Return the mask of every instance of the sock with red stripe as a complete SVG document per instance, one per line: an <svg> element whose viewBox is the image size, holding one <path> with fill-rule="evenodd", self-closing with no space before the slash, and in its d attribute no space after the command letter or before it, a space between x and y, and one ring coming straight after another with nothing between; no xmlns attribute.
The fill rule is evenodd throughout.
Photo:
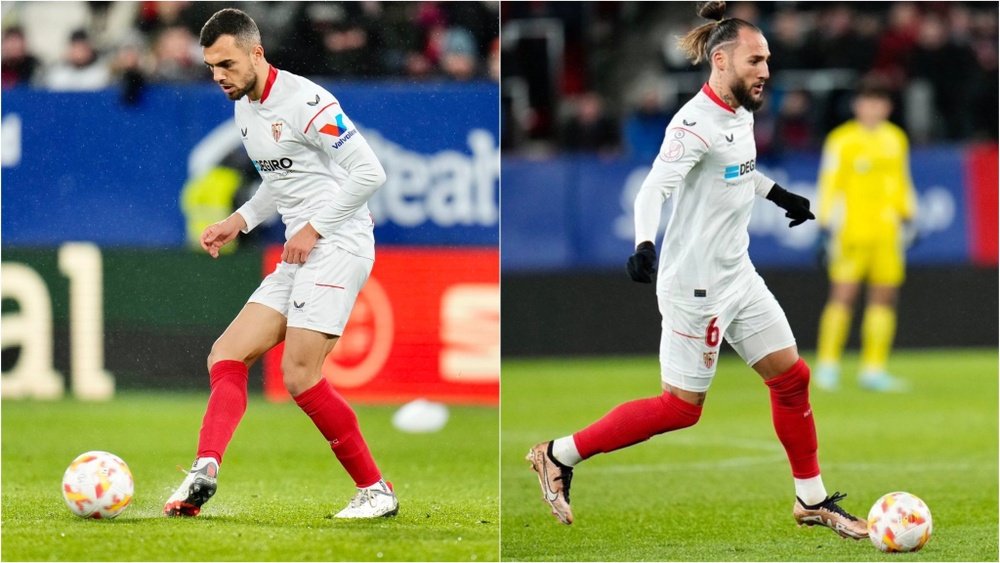
<svg viewBox="0 0 1000 563"><path fill-rule="evenodd" d="M701 406L688 403L664 391L660 396L631 401L618 405L602 418L573 435L573 439L581 458L586 459L598 453L607 453L642 442L655 435L692 426L699 420L702 410Z"/></svg>
<svg viewBox="0 0 1000 563"><path fill-rule="evenodd" d="M230 360L224 360L214 363L210 370L210 386L211 390L199 437L197 458L213 458L221 464L223 454L246 410L247 404L247 390L248 368L242 361Z"/></svg>
<svg viewBox="0 0 1000 563"><path fill-rule="evenodd" d="M788 371L765 382L770 390L770 394L773 424L777 435L786 451L795 479L808 479L820 475L817 452L818 448L814 418L809 401L809 387L810 371L808 365L800 358Z"/></svg>
<svg viewBox="0 0 1000 563"><path fill-rule="evenodd" d="M315 385L294 398L299 407L311 418L331 447L338 460L354 481L358 488L365 488L379 482L381 475L360 430L356 414L350 406L333 388L324 377Z"/></svg>

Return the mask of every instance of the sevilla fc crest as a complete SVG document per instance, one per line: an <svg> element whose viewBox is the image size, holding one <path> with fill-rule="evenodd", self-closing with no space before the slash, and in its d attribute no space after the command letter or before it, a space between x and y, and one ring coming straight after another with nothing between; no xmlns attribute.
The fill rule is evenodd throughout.
<svg viewBox="0 0 1000 563"><path fill-rule="evenodd" d="M711 369L715 363L717 355L717 351L713 351L709 352L703 352L703 360L704 364L707 369Z"/></svg>
<svg viewBox="0 0 1000 563"><path fill-rule="evenodd" d="M277 122L272 124L272 132L275 142L279 142L281 135L283 126L283 122Z"/></svg>

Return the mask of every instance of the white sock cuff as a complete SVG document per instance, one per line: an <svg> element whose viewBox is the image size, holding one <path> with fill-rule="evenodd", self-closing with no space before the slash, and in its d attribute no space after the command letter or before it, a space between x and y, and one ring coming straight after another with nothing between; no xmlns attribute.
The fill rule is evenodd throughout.
<svg viewBox="0 0 1000 563"><path fill-rule="evenodd" d="M814 477L807 479L794 479L796 496L804 503L808 505L814 505L823 501L828 496L820 474Z"/></svg>
<svg viewBox="0 0 1000 563"><path fill-rule="evenodd" d="M567 436L553 440L552 447L552 453L554 458L562 464L572 467L583 460L578 451L572 436Z"/></svg>

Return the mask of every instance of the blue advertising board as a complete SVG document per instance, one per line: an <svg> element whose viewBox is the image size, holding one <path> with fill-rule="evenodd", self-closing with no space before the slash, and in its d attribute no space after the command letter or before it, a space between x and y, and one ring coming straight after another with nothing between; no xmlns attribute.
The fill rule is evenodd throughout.
<svg viewBox="0 0 1000 563"><path fill-rule="evenodd" d="M622 267L634 248L633 200L651 164L622 158L602 159L592 156L568 156L539 161L504 157L502 167L502 267L505 272L555 270L576 268L595 269ZM966 202L965 153L960 147L940 147L913 150L911 168L920 206L917 222L921 241L907 253L911 264L968 263L970 258ZM767 200L758 197L749 226L751 258L757 267L812 267L815 263L818 229L814 221L790 230L783 211ZM758 161L760 170L786 188L815 201L819 153L808 153ZM671 211L668 199L660 234Z"/></svg>
<svg viewBox="0 0 1000 563"><path fill-rule="evenodd" d="M191 177L241 147L239 134L233 120L233 106L213 84L181 87L151 86L135 107L122 104L117 89L91 93L56 93L27 89L5 90L2 94L3 145L2 190L3 245L50 246L68 240L92 241L104 246L165 247L185 245L185 219L180 206L180 190ZM496 83L320 83L335 95L372 146L387 171L388 180L369 204L376 221L376 238L379 243L450 245L496 245L498 241L499 109Z"/></svg>

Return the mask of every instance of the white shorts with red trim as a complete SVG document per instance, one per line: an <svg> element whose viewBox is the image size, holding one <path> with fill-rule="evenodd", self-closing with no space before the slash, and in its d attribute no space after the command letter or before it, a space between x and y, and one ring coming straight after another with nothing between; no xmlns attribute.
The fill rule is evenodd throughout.
<svg viewBox="0 0 1000 563"><path fill-rule="evenodd" d="M671 301L664 295L658 293L658 303L662 319L662 327L660 351L661 378L663 382L680 389L693 392L706 392L715 375L721 343L724 338L748 365L752 366L769 354L794 345L795 340L785 314L759 275L754 275L750 283L728 300L704 305Z"/></svg>
<svg viewBox="0 0 1000 563"><path fill-rule="evenodd" d="M266 277L247 302L259 303L276 310L287 318L287 327L303 328L338 336L342 334L358 295L370 275L374 263L372 259L358 256L331 244L321 244L313 248L304 264L297 265L280 262L273 273Z"/></svg>

